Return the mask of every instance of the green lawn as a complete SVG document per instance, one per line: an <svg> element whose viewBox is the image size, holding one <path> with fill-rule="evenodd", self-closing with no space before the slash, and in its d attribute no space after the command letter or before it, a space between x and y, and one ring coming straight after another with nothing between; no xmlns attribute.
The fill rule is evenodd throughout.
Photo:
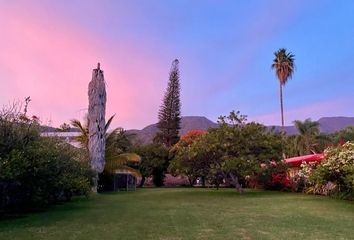
<svg viewBox="0 0 354 240"><path fill-rule="evenodd" d="M33 214L23 218L0 221L0 239L12 240L19 239L58 239L62 240L81 239L85 240L98 239L216 239L333 239L354 239L354 202L336 200L324 197L290 193L255 191L248 191L244 194L240 195L232 189L181 189L145 189L134 192L126 192L106 194L99 194L88 199L84 198L76 199L72 202L55 206L45 212Z"/></svg>

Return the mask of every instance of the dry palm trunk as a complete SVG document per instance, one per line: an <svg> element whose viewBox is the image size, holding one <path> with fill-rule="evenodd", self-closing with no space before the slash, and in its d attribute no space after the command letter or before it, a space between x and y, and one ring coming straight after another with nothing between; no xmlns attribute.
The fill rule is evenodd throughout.
<svg viewBox="0 0 354 240"><path fill-rule="evenodd" d="M93 190L97 192L97 187L98 173L100 173L104 170L105 162L105 118L106 98L106 94L104 78L103 72L100 68L99 62L97 69L93 69L92 78L91 82L89 83L88 94L89 99L88 118L89 140L89 158L92 169L97 173L96 178L94 181L95 185Z"/></svg>

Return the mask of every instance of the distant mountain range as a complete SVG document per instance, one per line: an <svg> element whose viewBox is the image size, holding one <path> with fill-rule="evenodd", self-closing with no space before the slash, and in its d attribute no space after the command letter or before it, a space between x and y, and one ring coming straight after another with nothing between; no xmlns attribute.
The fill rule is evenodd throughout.
<svg viewBox="0 0 354 240"><path fill-rule="evenodd" d="M181 123L180 136L184 135L190 130L207 130L211 128L217 128L218 124L210 120L205 117L199 116L186 116L181 118ZM354 126L354 117L323 117L318 120L320 127L320 131L324 133L333 133L349 126ZM151 143L154 137L158 131L157 124L152 124L140 130L135 129L126 131L128 135L133 135L133 142L141 144L146 144ZM285 130L288 135L294 135L298 133L294 126L285 126ZM56 132L60 129L45 126L41 126L41 132ZM270 129L274 129L276 131L280 131L282 127L278 126L266 126ZM70 131L74 133L79 131L75 128L71 128Z"/></svg>
<svg viewBox="0 0 354 240"><path fill-rule="evenodd" d="M186 116L181 118L181 126L180 135L184 135L190 130L206 130L218 127L218 124L210 120L205 117L199 116ZM340 130L349 126L354 126L354 117L323 117L318 120L320 127L320 131L324 133L332 133ZM135 143L146 144L151 143L154 137L158 131L157 124L153 124L146 127L141 130L127 130L127 133L130 134L135 135L133 138ZM298 133L294 126L285 126L285 130L288 135L293 135ZM268 126L269 129L274 128L275 131L280 131L282 127L278 126Z"/></svg>
<svg viewBox="0 0 354 240"><path fill-rule="evenodd" d="M205 117L197 116L186 116L181 118L181 125L180 134L181 136L186 134L189 130L207 130L211 128L214 128L218 127L218 124L213 122ZM151 143L154 137L158 131L157 124L153 124L146 127L141 130L127 130L127 133L135 135L133 139L134 139L134 142L141 144L146 144Z"/></svg>

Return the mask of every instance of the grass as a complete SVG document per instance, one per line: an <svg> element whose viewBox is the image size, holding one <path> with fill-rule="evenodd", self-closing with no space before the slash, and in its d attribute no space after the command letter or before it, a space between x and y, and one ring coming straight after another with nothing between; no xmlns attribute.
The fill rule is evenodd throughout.
<svg viewBox="0 0 354 240"><path fill-rule="evenodd" d="M77 239L162 239L166 240L189 239L330 239L354 239L354 206L353 202L332 199L324 197L290 193L255 191L248 191L244 194L240 195L232 189L190 189L186 188L174 189L163 189L144 189L133 192L125 192L105 194L101 194L88 198L78 198L71 202L55 206L45 212L32 214L25 217L0 221L0 239L8 240L25 239L62 239L66 240Z"/></svg>

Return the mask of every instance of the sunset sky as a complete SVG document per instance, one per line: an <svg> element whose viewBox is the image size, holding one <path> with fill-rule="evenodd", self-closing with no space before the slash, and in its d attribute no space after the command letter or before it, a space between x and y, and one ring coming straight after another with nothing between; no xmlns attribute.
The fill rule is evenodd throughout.
<svg viewBox="0 0 354 240"><path fill-rule="evenodd" d="M225 115L232 110L239 110L253 120L268 124L280 124L279 101L279 83L270 67L273 59L273 52L282 47L294 53L297 67L294 76L285 87L284 92L286 125L297 119L302 120L309 117L315 120L324 116L354 116L354 1L311 0L267 1L263 0L237 1L176 0L104 1L71 0L61 1L12 1L0 0L0 106L31 95L30 114L39 116L44 124L56 126L73 118L82 118L88 105L87 90L93 68L100 62L105 75L107 86L107 117L116 112L115 127L121 126L128 129L135 128L139 129L157 121L157 114L167 83L171 62L176 58L180 59L182 116L205 116L214 121L221 115Z"/></svg>

